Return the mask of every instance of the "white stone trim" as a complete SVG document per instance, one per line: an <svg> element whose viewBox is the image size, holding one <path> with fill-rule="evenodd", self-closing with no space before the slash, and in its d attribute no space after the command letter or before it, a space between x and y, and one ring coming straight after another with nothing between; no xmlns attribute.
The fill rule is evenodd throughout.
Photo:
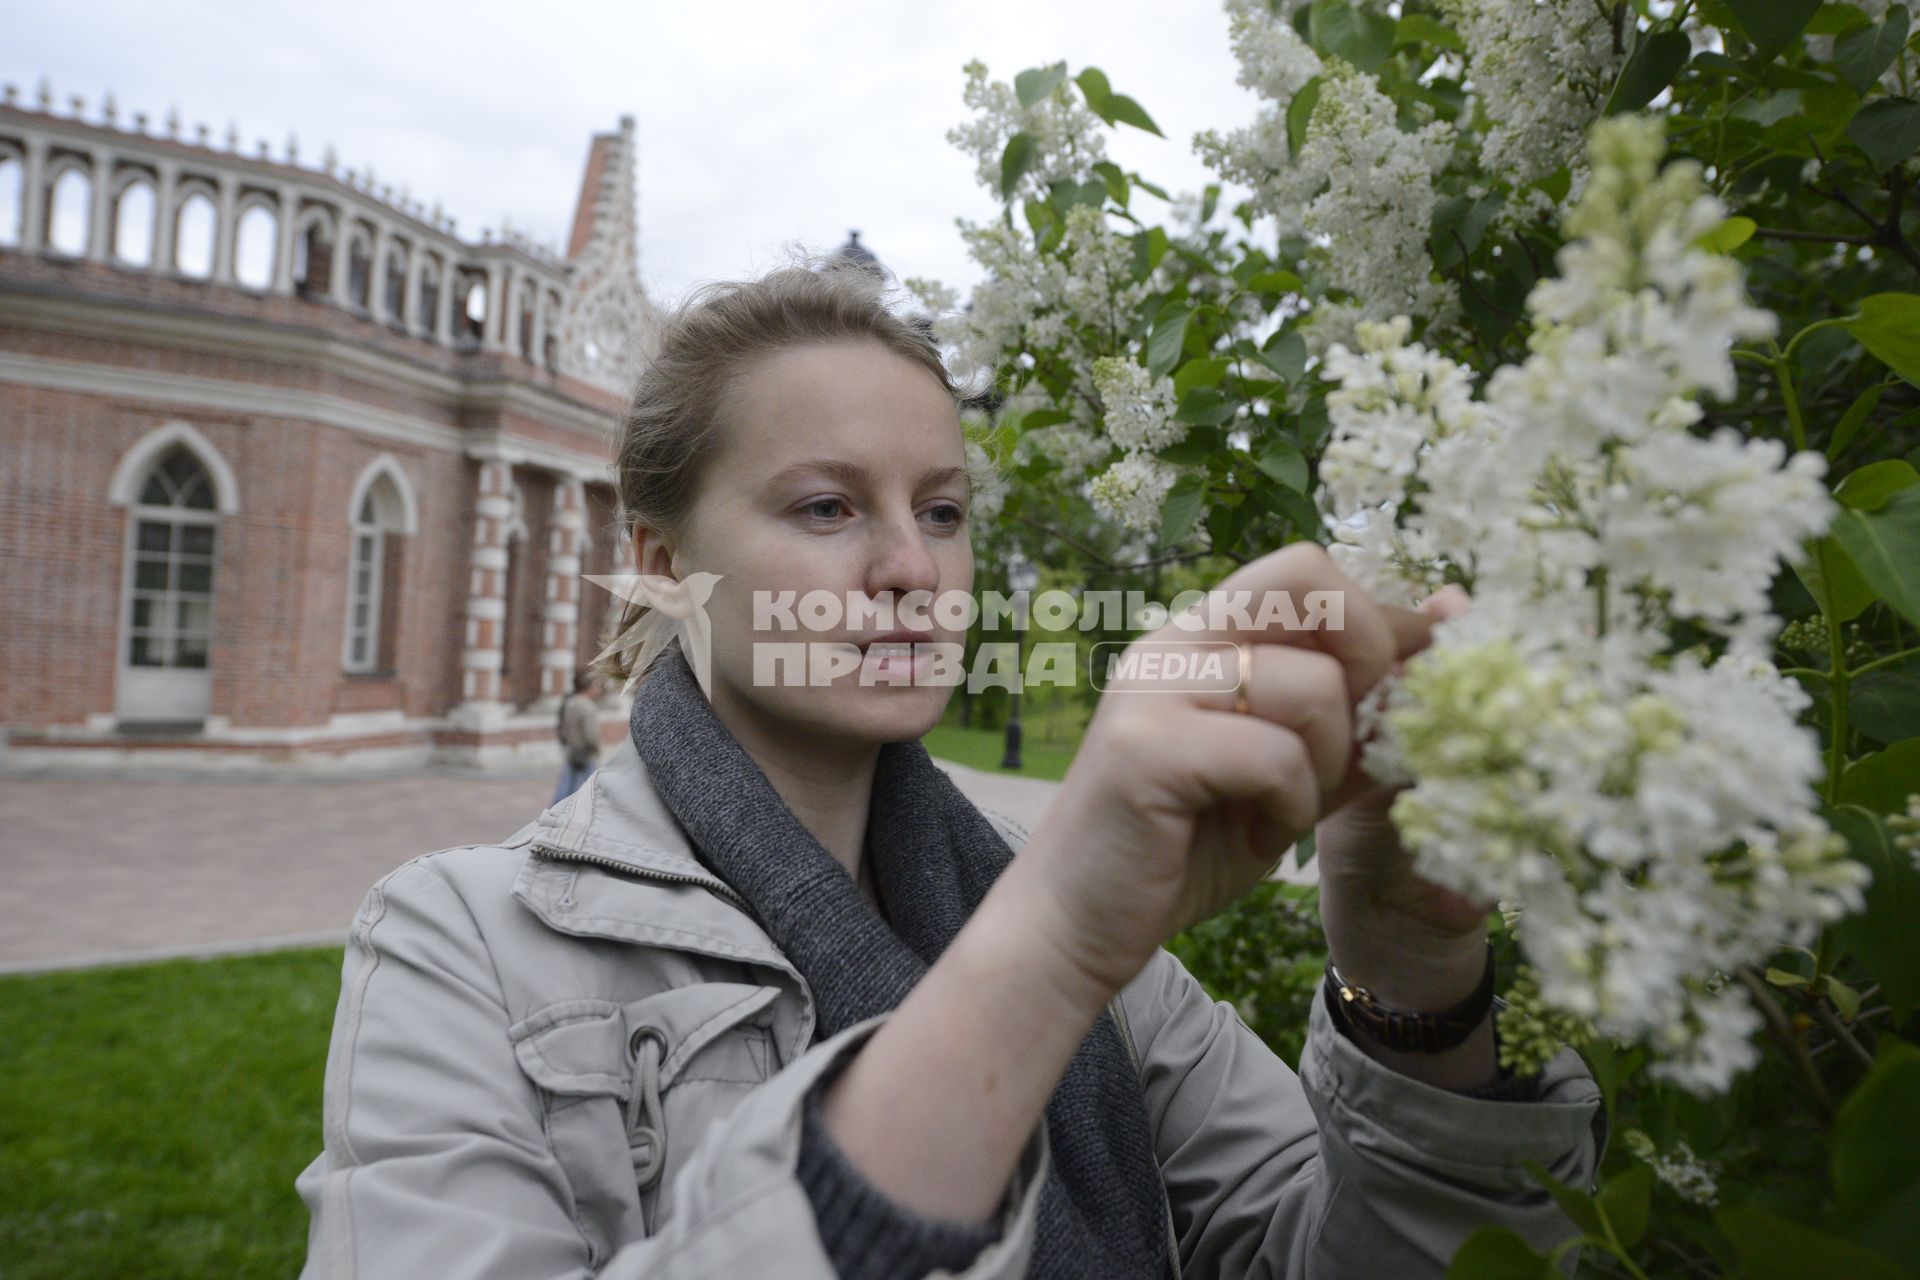
<svg viewBox="0 0 1920 1280"><path fill-rule="evenodd" d="M239 512L238 485L233 470L219 450L191 424L176 420L150 431L123 454L109 482L107 499L115 506L131 506L137 503L140 487L154 461L167 449L179 443L187 446L207 469L214 488L216 508L221 515L233 515Z"/></svg>
<svg viewBox="0 0 1920 1280"><path fill-rule="evenodd" d="M391 479L399 495L402 508L402 527L396 531L410 536L418 533L417 501L412 483L396 458L391 453L383 452L364 467L355 483L347 508L348 523L355 522L363 501L368 491L380 476L384 475Z"/></svg>

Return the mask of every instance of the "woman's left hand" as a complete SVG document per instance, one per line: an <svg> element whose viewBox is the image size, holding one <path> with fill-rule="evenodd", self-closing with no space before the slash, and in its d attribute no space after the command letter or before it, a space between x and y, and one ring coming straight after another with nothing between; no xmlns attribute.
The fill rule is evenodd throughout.
<svg viewBox="0 0 1920 1280"><path fill-rule="evenodd" d="M1402 787L1375 784L1324 818L1316 826L1316 851L1321 887L1320 907L1331 957L1345 979L1369 987L1385 1004L1415 1012L1436 1012L1456 1004L1474 991L1485 971L1485 921L1491 904L1477 904L1416 875L1387 813ZM1436 621L1458 616L1471 606L1465 591L1449 585L1424 601L1416 611ZM1392 668L1396 676L1404 666L1404 659Z"/></svg>

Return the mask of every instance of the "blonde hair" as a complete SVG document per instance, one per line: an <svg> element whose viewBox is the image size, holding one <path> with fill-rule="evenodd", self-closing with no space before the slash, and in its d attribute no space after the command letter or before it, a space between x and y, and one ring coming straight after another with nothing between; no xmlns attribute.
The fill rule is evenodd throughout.
<svg viewBox="0 0 1920 1280"><path fill-rule="evenodd" d="M724 410L734 383L764 357L793 347L843 341L874 341L926 368L959 407L965 396L928 333L887 305L887 287L868 271L841 259L801 253L791 263L751 280L714 281L697 286L645 336L642 368L623 417L616 463L620 508L616 534L629 546L637 525L675 538L698 497L707 462L719 449ZM642 602L627 600L608 614L607 643L593 661L594 669L626 690L641 682L680 632L676 622ZM992 461L963 423L975 486L993 488L998 480Z"/></svg>

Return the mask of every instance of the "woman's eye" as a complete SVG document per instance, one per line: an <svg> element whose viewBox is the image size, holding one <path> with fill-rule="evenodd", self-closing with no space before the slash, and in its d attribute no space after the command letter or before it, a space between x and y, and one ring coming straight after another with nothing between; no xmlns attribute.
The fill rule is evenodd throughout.
<svg viewBox="0 0 1920 1280"><path fill-rule="evenodd" d="M948 527L954 527L963 522L965 515L964 509L954 504L943 504L929 509L928 514L944 514L946 518L942 521L937 521Z"/></svg>
<svg viewBox="0 0 1920 1280"><path fill-rule="evenodd" d="M823 519L833 519L833 512L823 514L818 510L823 507L838 508L845 506L841 499L833 498L821 498L809 502L804 509L809 515L817 515Z"/></svg>

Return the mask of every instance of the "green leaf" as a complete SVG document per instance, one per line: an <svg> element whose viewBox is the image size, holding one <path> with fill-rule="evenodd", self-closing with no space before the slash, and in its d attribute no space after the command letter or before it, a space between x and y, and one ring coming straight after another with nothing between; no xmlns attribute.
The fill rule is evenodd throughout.
<svg viewBox="0 0 1920 1280"><path fill-rule="evenodd" d="M1620 74L1605 107L1607 115L1640 110L1670 85L1685 65L1691 53L1691 39L1685 32L1666 30L1654 34L1640 42Z"/></svg>
<svg viewBox="0 0 1920 1280"><path fill-rule="evenodd" d="M1297 331L1283 330L1271 336L1259 356L1262 363L1288 383L1296 383L1304 376L1308 353L1304 339Z"/></svg>
<svg viewBox="0 0 1920 1280"><path fill-rule="evenodd" d="M1169 239L1163 227L1157 225L1132 237L1132 271L1135 279L1144 281L1164 258L1169 248Z"/></svg>
<svg viewBox="0 0 1920 1280"><path fill-rule="evenodd" d="M1121 208L1126 208L1130 197L1130 184L1126 174L1119 166L1109 161L1101 161L1092 166L1094 172L1099 175L1106 185L1106 194Z"/></svg>
<svg viewBox="0 0 1920 1280"><path fill-rule="evenodd" d="M1764 973L1765 980L1772 985L1783 988L1808 986L1809 979L1801 975L1777 969L1769 966Z"/></svg>
<svg viewBox="0 0 1920 1280"><path fill-rule="evenodd" d="M1852 681L1849 693L1849 721L1858 731L1879 744L1890 744L1920 736L1920 658L1913 659L1871 672Z"/></svg>
<svg viewBox="0 0 1920 1280"><path fill-rule="evenodd" d="M1644 1236L1648 1223L1655 1172L1650 1165L1636 1164L1612 1178L1604 1185L1596 1198L1597 1206L1605 1216L1621 1246L1629 1249Z"/></svg>
<svg viewBox="0 0 1920 1280"><path fill-rule="evenodd" d="M1298 275L1291 271L1280 270L1256 273L1247 282L1245 287L1251 292L1283 294L1297 292L1304 288L1304 283Z"/></svg>
<svg viewBox="0 0 1920 1280"><path fill-rule="evenodd" d="M1176 479L1162 503L1160 537L1163 542L1172 543L1188 536L1205 504L1206 479L1203 475L1187 474Z"/></svg>
<svg viewBox="0 0 1920 1280"><path fill-rule="evenodd" d="M1842 510L1833 521L1832 536L1845 547L1864 580L1887 604L1916 626L1920 626L1920 488L1907 488L1894 493L1878 511Z"/></svg>
<svg viewBox="0 0 1920 1280"><path fill-rule="evenodd" d="M1435 268L1444 272L1460 264L1480 246L1487 228L1499 211L1502 202L1498 196L1486 196L1477 200L1467 195L1442 200L1436 204L1430 226L1430 236Z"/></svg>
<svg viewBox="0 0 1920 1280"><path fill-rule="evenodd" d="M1308 469L1305 457L1297 444L1282 435L1270 439L1256 459L1256 464L1262 472L1286 488L1298 493L1305 493L1308 485Z"/></svg>
<svg viewBox="0 0 1920 1280"><path fill-rule="evenodd" d="M1873 1068L1840 1108L1832 1133L1832 1167L1835 1196L1835 1225L1853 1229L1857 1240L1859 1228L1911 1198L1920 1184L1920 1144L1913 1140L1920 1132L1920 1050L1890 1035L1881 1035ZM1903 1259L1910 1268L1920 1261L1920 1238L1908 1226Z"/></svg>
<svg viewBox="0 0 1920 1280"><path fill-rule="evenodd" d="M1309 14L1309 39L1316 52L1341 58L1361 71L1373 73L1381 67L1393 47L1397 24L1392 17L1357 8L1342 0L1313 0Z"/></svg>
<svg viewBox="0 0 1920 1280"><path fill-rule="evenodd" d="M1751 98L1736 106L1729 114L1731 118L1752 121L1763 126L1769 126L1801 113L1805 107L1801 92L1797 89L1783 89L1763 97Z"/></svg>
<svg viewBox="0 0 1920 1280"><path fill-rule="evenodd" d="M1847 127L1847 135L1873 163L1877 170L1886 172L1898 166L1920 149L1920 101L1904 97L1886 97L1870 101L1857 112Z"/></svg>
<svg viewBox="0 0 1920 1280"><path fill-rule="evenodd" d="M1906 853L1893 847L1880 816L1869 809L1904 807L1904 797L1915 785L1910 779L1920 775L1920 741L1915 739L1878 754L1892 758L1892 770L1877 766L1869 771L1876 776L1857 780L1852 769L1842 783L1842 805L1831 817L1832 828L1848 840L1852 857L1867 866L1874 878L1864 891L1866 910L1832 925L1837 943L1857 958L1881 985L1896 1025L1920 1002L1920 931L1912 923L1920 917L1920 872ZM1906 770L1899 782L1878 776L1894 770ZM1857 791L1863 800L1878 802L1866 805L1851 797Z"/></svg>
<svg viewBox="0 0 1920 1280"><path fill-rule="evenodd" d="M1187 326L1192 314L1192 310L1182 303L1169 303L1156 318L1147 348L1149 375L1156 379L1170 372L1178 362L1182 352Z"/></svg>
<svg viewBox="0 0 1920 1280"><path fill-rule="evenodd" d="M1859 316L1845 327L1868 351L1909 382L1920 385L1920 295L1901 293L1882 293L1867 297L1858 304Z"/></svg>
<svg viewBox="0 0 1920 1280"><path fill-rule="evenodd" d="M1890 459L1869 464L1849 474L1836 489L1834 495L1842 504L1855 510L1870 512L1877 511L1884 507L1896 493L1920 483L1920 474L1912 465L1901 459Z"/></svg>
<svg viewBox="0 0 1920 1280"><path fill-rule="evenodd" d="M1198 427L1191 430L1184 439L1156 450L1155 455L1178 466L1207 467L1225 447L1221 432L1214 428Z"/></svg>
<svg viewBox="0 0 1920 1280"><path fill-rule="evenodd" d="M1549 1280L1558 1275L1547 1256L1536 1252L1523 1238L1505 1228L1483 1227L1469 1236L1454 1255L1446 1273L1446 1280Z"/></svg>
<svg viewBox="0 0 1920 1280"><path fill-rule="evenodd" d="M1067 80L1067 65L1064 60L1048 66L1026 70L1016 74L1014 83L1017 99L1022 107L1031 107L1045 98Z"/></svg>
<svg viewBox="0 0 1920 1280"><path fill-rule="evenodd" d="M1545 1188L1573 1224L1580 1232L1598 1237L1604 1236L1604 1230L1594 1197L1583 1191L1571 1187L1552 1176L1544 1167L1533 1161L1522 1161L1525 1171Z"/></svg>
<svg viewBox="0 0 1920 1280"><path fill-rule="evenodd" d="M1123 123L1164 138L1163 133L1142 106L1135 99L1123 94L1113 94L1105 100L1098 112L1108 124Z"/></svg>
<svg viewBox="0 0 1920 1280"><path fill-rule="evenodd" d="M1401 17L1396 26L1393 41L1395 49L1417 43L1464 53L1464 41L1453 29L1427 15L1415 13Z"/></svg>
<svg viewBox="0 0 1920 1280"><path fill-rule="evenodd" d="M1730 254L1751 239L1757 228L1757 223L1752 219L1740 216L1729 218L1712 231L1703 234L1693 242L1696 246L1708 252L1720 254Z"/></svg>
<svg viewBox="0 0 1920 1280"><path fill-rule="evenodd" d="M1823 991L1833 1003L1843 1019L1850 1022L1858 1016L1861 1000L1859 993L1847 984L1829 974L1823 978Z"/></svg>
<svg viewBox="0 0 1920 1280"><path fill-rule="evenodd" d="M1850 764L1843 775L1839 791L1839 802L1881 814L1904 812L1907 797L1920 789L1920 736L1898 742L1879 752L1864 756ZM1920 943L1920 930L1915 930L1916 941ZM1908 918L1920 921L1920 913Z"/></svg>
<svg viewBox="0 0 1920 1280"><path fill-rule="evenodd" d="M1175 397L1183 397L1189 392L1196 389L1210 389L1218 387L1231 363L1229 359L1222 357L1214 357L1206 359L1190 361L1182 367L1174 380Z"/></svg>
<svg viewBox="0 0 1920 1280"><path fill-rule="evenodd" d="M1889 7L1885 20L1881 23L1857 28L1839 37L1834 46L1834 63L1843 76L1861 96L1865 96L1877 83L1905 47L1910 32L1910 15L1904 4Z"/></svg>
<svg viewBox="0 0 1920 1280"><path fill-rule="evenodd" d="M1218 426L1232 420L1237 414L1238 402L1215 391L1202 389L1189 392L1182 396L1173 416L1175 421L1208 426Z"/></svg>
<svg viewBox="0 0 1920 1280"><path fill-rule="evenodd" d="M1819 1229L1752 1208L1728 1208L1715 1213L1715 1223L1734 1246L1752 1280L1807 1280L1811 1277L1845 1277L1849 1280L1907 1280L1905 1271L1877 1253Z"/></svg>
<svg viewBox="0 0 1920 1280"><path fill-rule="evenodd" d="M1794 571L1826 615L1839 622L1847 622L1859 616L1876 598L1873 589L1862 575L1844 546L1830 535L1810 543L1808 556Z"/></svg>
<svg viewBox="0 0 1920 1280"><path fill-rule="evenodd" d="M1090 106L1103 101L1111 95L1112 91L1108 78L1099 68L1090 66L1086 68L1074 78Z"/></svg>
<svg viewBox="0 0 1920 1280"><path fill-rule="evenodd" d="M1290 154L1297 159L1304 144L1310 120L1320 98L1323 87L1323 78L1315 77L1307 82L1294 96L1288 106L1286 118Z"/></svg>
<svg viewBox="0 0 1920 1280"><path fill-rule="evenodd" d="M1032 136L1024 132L1013 134L1002 155L1000 192L1003 200L1011 199L1021 178L1030 170L1036 157L1036 142Z"/></svg>
<svg viewBox="0 0 1920 1280"><path fill-rule="evenodd" d="M1782 52L1804 29L1820 7L1820 0L1726 0L1729 7L1760 58L1767 61Z"/></svg>
<svg viewBox="0 0 1920 1280"><path fill-rule="evenodd" d="M1830 461L1837 459L1877 406L1886 389L1886 384L1876 384L1861 392L1840 419L1826 450L1826 455Z"/></svg>

